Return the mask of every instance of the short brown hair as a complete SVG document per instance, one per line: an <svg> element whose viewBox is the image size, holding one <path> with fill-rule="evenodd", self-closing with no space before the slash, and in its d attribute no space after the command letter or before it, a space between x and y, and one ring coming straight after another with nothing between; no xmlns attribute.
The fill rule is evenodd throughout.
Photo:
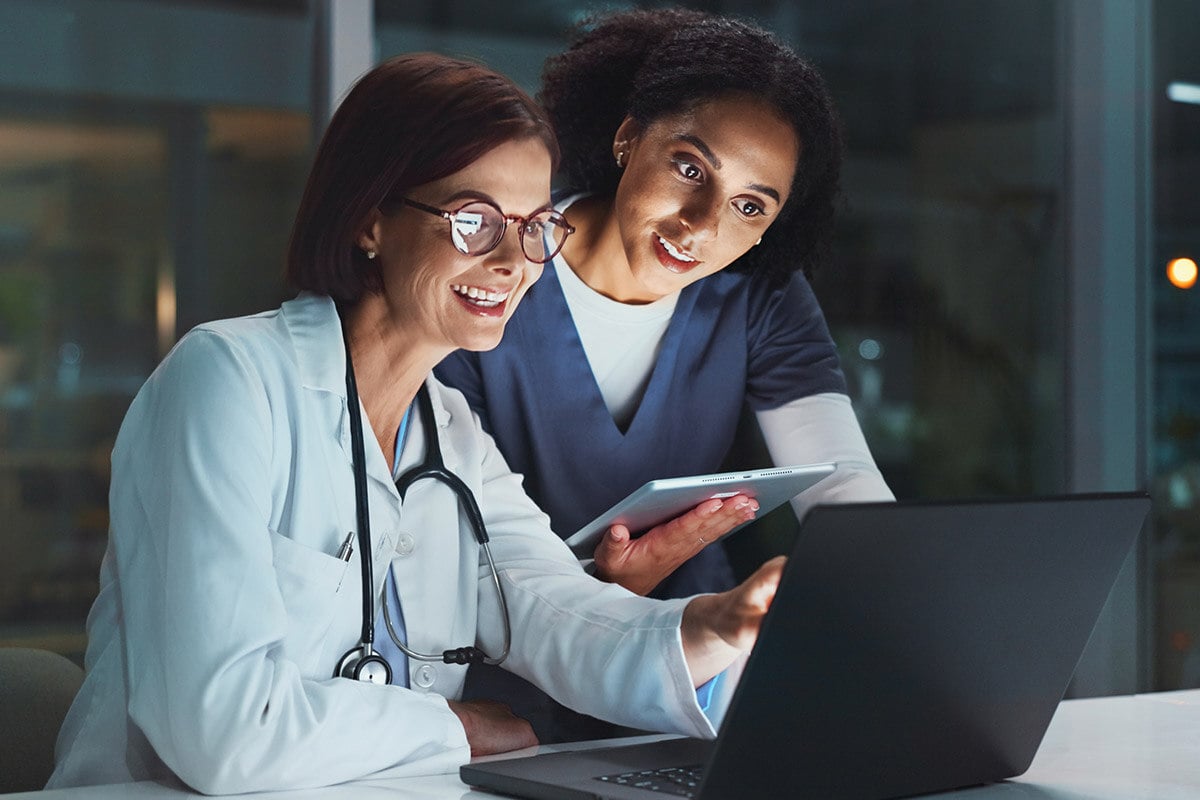
<svg viewBox="0 0 1200 800"><path fill-rule="evenodd" d="M427 53L401 55L384 61L361 78L337 109L320 143L294 223L287 255L286 277L296 288L328 295L341 304L355 304L365 292L382 289L377 264L368 260L355 244L356 231L368 214L388 198L461 170L500 144L528 137L541 139L557 166L558 150L550 120L532 98L507 78L479 64Z"/></svg>

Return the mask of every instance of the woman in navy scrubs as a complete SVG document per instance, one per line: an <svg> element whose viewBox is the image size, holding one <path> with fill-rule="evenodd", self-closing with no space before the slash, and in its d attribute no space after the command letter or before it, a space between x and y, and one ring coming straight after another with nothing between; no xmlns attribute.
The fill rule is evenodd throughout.
<svg viewBox="0 0 1200 800"><path fill-rule="evenodd" d="M893 496L876 467L853 412L836 350L807 277L828 258L841 158L839 123L822 77L773 35L751 25L701 12L658 10L621 13L586 22L567 50L547 61L540 98L554 121L563 153L558 209L568 211L576 232L530 293L497 349L485 353L457 351L437 368L439 378L463 391L532 497L550 515L553 529L565 537L647 480L719 470L729 452L743 407L752 408L775 464L838 461L838 471L793 502L798 514L815 502L890 500ZM740 497L708 501L682 517L635 539L620 525L609 531L595 552L595 574L641 593L667 598L721 590L735 584L728 558L716 538L754 515L754 501ZM535 699L518 689L473 675L479 694L511 702L545 740L593 737L607 731Z"/></svg>

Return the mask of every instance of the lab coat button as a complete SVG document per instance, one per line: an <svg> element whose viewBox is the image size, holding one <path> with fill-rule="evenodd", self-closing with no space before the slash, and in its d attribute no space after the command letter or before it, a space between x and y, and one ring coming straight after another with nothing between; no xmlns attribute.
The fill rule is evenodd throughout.
<svg viewBox="0 0 1200 800"><path fill-rule="evenodd" d="M436 680L436 671L432 665L428 664L423 664L415 672L414 682L420 687L428 689L433 686Z"/></svg>
<svg viewBox="0 0 1200 800"><path fill-rule="evenodd" d="M397 539L396 548L396 553L401 556L406 556L411 554L415 548L415 539L410 533L401 533Z"/></svg>

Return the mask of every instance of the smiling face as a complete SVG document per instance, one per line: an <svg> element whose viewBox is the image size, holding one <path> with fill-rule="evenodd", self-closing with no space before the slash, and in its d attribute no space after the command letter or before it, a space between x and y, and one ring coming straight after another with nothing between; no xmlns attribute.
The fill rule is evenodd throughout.
<svg viewBox="0 0 1200 800"><path fill-rule="evenodd" d="M384 290L381 299L387 304L389 321L415 344L445 353L455 349L488 350L499 344L504 327L523 295L542 273L542 265L527 260L520 246L520 223L510 222L497 248L477 257L461 253L453 243L450 223L445 219L409 205L399 204L385 212L374 211L357 239L362 250L377 253ZM489 201L508 215L526 217L549 205L551 157L541 140L530 138L502 143L457 173L410 190L405 197L425 205L453 212L471 201Z"/></svg>
<svg viewBox="0 0 1200 800"><path fill-rule="evenodd" d="M603 292L622 301L642 302L655 300L722 269L747 252L767 230L786 202L798 161L800 146L795 130L767 104L754 98L734 95L708 101L689 111L659 118L643 128L628 118L614 136L614 153L624 151L625 168L612 207L626 263L607 272Z"/></svg>

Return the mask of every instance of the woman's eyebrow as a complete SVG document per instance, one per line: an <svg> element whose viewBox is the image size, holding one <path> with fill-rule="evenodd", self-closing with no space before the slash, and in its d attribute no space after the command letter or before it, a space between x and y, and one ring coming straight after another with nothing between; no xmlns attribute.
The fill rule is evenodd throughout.
<svg viewBox="0 0 1200 800"><path fill-rule="evenodd" d="M686 142L697 148L705 158L718 170L722 168L722 164L721 160L702 139L694 135L685 133L675 135L675 140Z"/></svg>
<svg viewBox="0 0 1200 800"><path fill-rule="evenodd" d="M769 196L777 202L780 202L780 193L772 187L760 184L748 184L747 188L760 192Z"/></svg>
<svg viewBox="0 0 1200 800"><path fill-rule="evenodd" d="M488 193L478 190L469 188L455 192L444 199L442 203L450 203L462 199L483 200L499 207L494 198Z"/></svg>
<svg viewBox="0 0 1200 800"><path fill-rule="evenodd" d="M693 134L681 133L674 136L677 141L682 141L690 144L697 148L705 158L719 171L722 167L722 161L703 140ZM777 202L781 199L780 193L775 189L769 186L761 184L748 184L747 188L766 194Z"/></svg>

